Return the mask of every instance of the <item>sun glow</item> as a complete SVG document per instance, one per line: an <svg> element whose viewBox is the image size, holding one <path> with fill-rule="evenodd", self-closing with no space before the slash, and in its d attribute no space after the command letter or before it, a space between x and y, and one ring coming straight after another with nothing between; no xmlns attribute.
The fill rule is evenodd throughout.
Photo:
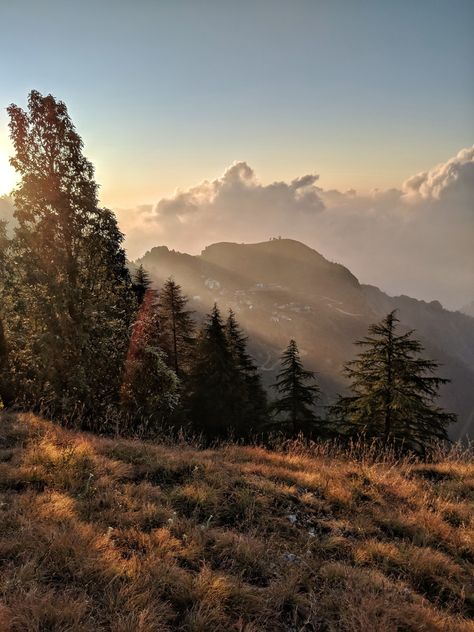
<svg viewBox="0 0 474 632"><path fill-rule="evenodd" d="M0 196L10 193L14 186L17 180L16 175L14 170L9 163L8 157L6 154L0 153Z"/></svg>

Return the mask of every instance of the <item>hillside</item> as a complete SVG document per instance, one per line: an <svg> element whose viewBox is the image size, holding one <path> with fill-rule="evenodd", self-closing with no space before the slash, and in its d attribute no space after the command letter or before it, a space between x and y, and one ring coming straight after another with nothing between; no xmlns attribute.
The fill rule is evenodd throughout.
<svg viewBox="0 0 474 632"><path fill-rule="evenodd" d="M156 444L73 433L28 414L0 413L0 629L4 632L96 632L235 631L416 632L466 632L474 630L474 598L472 582L474 567L474 463L454 453L433 464L381 463L316 449L311 454L294 444L286 452L231 445L203 450L191 445Z"/></svg>
<svg viewBox="0 0 474 632"><path fill-rule="evenodd" d="M395 308L405 329L415 328L429 356L442 363L442 374L452 379L452 383L441 389L441 404L459 415L459 422L449 430L454 439L474 434L474 320L463 313L447 311L436 301L429 303L405 296L391 297L375 287L360 284L356 277L344 266L328 261L319 253L299 242L287 239L278 239L256 244L217 243L207 247L199 257L172 251L163 246L154 248L138 261L150 272L157 286L171 275L191 298L191 306L200 317L217 301L222 309L232 308L250 337L251 349L263 373L264 381L268 385L273 382L280 353L292 337L296 338L307 366L317 372L328 404L346 386L341 374L342 365L355 356L354 340L365 335L369 324L379 320Z"/></svg>

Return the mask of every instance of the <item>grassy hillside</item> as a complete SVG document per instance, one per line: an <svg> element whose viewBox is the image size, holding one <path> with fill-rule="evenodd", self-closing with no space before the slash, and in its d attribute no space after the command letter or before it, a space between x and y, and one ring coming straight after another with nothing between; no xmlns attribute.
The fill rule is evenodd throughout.
<svg viewBox="0 0 474 632"><path fill-rule="evenodd" d="M172 446L103 438L69 432L31 415L4 414L0 416L0 628L1 632L64 631L162 632L167 630L210 631L334 631L347 632L473 630L474 599L472 582L474 566L474 466L466 457L452 455L434 464L379 463L320 452L309 455L296 445L286 453L251 447L225 446L211 451L183 444Z"/></svg>

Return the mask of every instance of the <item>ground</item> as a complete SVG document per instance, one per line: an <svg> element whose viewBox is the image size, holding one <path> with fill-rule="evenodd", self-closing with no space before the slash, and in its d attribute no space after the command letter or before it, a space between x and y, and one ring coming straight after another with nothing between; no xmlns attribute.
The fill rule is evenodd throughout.
<svg viewBox="0 0 474 632"><path fill-rule="evenodd" d="M65 632L260 631L394 632L399 631L474 631L474 511L474 465L468 454L455 450L430 464L374 460L371 454L357 455L316 446L311 452L296 443L277 450L231 445L204 450L184 442L177 444L106 438L69 431L31 414L0 413L0 631L5 632Z"/></svg>

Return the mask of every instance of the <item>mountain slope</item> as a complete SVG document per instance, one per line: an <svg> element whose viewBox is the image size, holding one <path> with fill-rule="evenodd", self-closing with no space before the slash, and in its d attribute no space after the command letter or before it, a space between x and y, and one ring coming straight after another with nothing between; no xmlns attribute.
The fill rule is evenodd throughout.
<svg viewBox="0 0 474 632"><path fill-rule="evenodd" d="M32 415L0 413L0 629L4 632L161 632L288 631L325 632L473 632L472 566L474 559L472 501L474 465L459 453L430 464L372 462L368 454L363 462L345 453L306 452L296 443L285 452L231 445L206 451L185 443L177 445L104 438L67 431Z"/></svg>
<svg viewBox="0 0 474 632"><path fill-rule="evenodd" d="M445 311L438 302L428 303L404 296L390 297L377 288L361 285L355 276L342 265L330 262L317 252L297 241L281 239L255 244L218 243L209 246L198 257L169 250L165 247L154 248L139 260L149 271L158 285L172 275L191 298L192 307L200 316L207 311L216 300L222 309L232 308L250 337L252 350L262 370L266 384L273 382L278 357L290 338L294 337L298 341L306 364L318 374L329 402L345 385L341 374L342 364L354 357L356 350L352 341L366 334L368 325L382 318L389 310L398 309L403 328L415 328L429 355L443 363L443 374L454 381L442 390L442 404L459 415L459 422L451 430L454 439L474 432L474 321L462 313Z"/></svg>

